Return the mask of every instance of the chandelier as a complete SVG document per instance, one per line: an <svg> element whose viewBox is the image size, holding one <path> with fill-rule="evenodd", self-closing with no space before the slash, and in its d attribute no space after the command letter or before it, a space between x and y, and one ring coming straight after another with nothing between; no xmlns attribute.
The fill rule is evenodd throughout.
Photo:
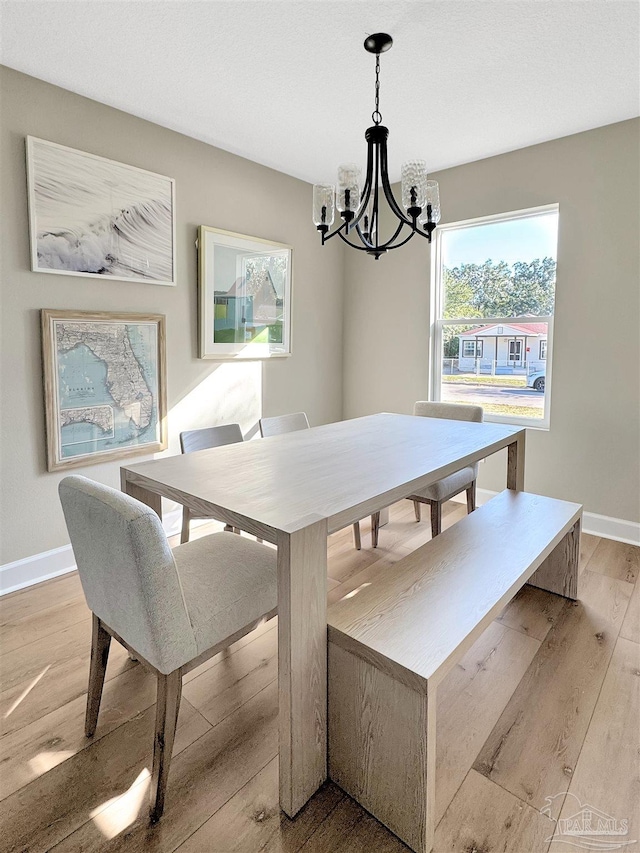
<svg viewBox="0 0 640 853"><path fill-rule="evenodd" d="M440 207L438 183L428 179L425 160L412 160L402 164L402 209L394 197L388 174L387 148L388 128L381 124L382 116L379 109L380 71L380 54L389 50L393 42L391 36L385 33L375 33L364 41L365 51L376 55L375 109L372 115L373 125L366 130L367 152L367 164L363 187L361 169L354 162L339 166L337 185L313 185L313 221L321 235L322 244L337 235L352 248L364 251L378 259L387 251L403 246L417 233L429 241L440 218ZM390 238L381 243L379 237L379 202L383 193L391 212L398 221ZM331 232L330 228L334 224L336 206L343 222Z"/></svg>

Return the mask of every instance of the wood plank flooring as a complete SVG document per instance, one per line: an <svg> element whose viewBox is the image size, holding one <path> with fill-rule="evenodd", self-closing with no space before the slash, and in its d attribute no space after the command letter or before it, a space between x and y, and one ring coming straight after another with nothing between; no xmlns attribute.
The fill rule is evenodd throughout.
<svg viewBox="0 0 640 853"><path fill-rule="evenodd" d="M76 573L0 598L0 850L67 853L124 850L145 853L400 853L408 848L332 783L327 783L292 822L278 809L277 704L277 632L274 620L192 672L185 680L165 815L159 825L149 826L146 817L154 718L154 682L113 642L98 728L90 742L82 736L90 645L90 618ZM436 853L542 853L581 848L562 839L556 820L574 816L585 804L627 824L627 834L614 837L629 851L640 850L639 708L640 704L640 548L584 535L582 540L580 601L575 604L538 589L525 587L482 635L440 687L438 695ZM329 601L362 588L376 569L387 568L430 538L428 521L417 524L408 500L392 506L389 524L381 529L379 549L371 550L367 523L363 523L363 551L354 551L350 528L331 536L328 549ZM461 504L449 503L444 507L443 527L456 522L465 512ZM194 529L196 537L219 528L215 523Z"/></svg>

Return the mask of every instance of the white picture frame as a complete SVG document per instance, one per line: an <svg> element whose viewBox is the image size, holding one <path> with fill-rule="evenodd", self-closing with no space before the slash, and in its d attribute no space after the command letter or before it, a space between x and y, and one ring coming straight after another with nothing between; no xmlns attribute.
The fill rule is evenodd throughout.
<svg viewBox="0 0 640 853"><path fill-rule="evenodd" d="M263 359L291 356L291 308L293 251L292 246L206 226L200 226L198 232L199 262L199 357L203 359Z"/></svg>
<svg viewBox="0 0 640 853"><path fill-rule="evenodd" d="M176 246L175 179L35 137L27 136L26 141L31 267L34 272L172 286L176 285Z"/></svg>

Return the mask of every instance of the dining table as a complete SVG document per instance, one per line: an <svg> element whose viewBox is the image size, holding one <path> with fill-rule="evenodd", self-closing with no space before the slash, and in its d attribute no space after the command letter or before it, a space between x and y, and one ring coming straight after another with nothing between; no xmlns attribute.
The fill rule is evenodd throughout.
<svg viewBox="0 0 640 853"><path fill-rule="evenodd" d="M121 489L154 509L161 517L163 497L189 508L193 515L209 515L277 546L278 612L279 792L281 810L293 818L327 778L327 536L419 491L454 472L507 448L506 487L517 490L524 489L525 428L499 423L476 423L388 413L378 413L286 434L128 465L121 468Z"/></svg>

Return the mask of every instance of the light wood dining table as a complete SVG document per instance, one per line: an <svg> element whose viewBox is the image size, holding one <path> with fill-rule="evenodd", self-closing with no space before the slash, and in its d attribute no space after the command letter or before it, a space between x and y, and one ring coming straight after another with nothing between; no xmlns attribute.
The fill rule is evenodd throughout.
<svg viewBox="0 0 640 853"><path fill-rule="evenodd" d="M475 423L382 413L287 434L121 467L121 489L150 506L161 515L162 496L186 506L195 514L210 515L278 546L278 594L279 762L280 806L292 818L327 778L327 536L419 490L460 469L507 447L507 489L524 489L525 428L489 423Z"/></svg>

